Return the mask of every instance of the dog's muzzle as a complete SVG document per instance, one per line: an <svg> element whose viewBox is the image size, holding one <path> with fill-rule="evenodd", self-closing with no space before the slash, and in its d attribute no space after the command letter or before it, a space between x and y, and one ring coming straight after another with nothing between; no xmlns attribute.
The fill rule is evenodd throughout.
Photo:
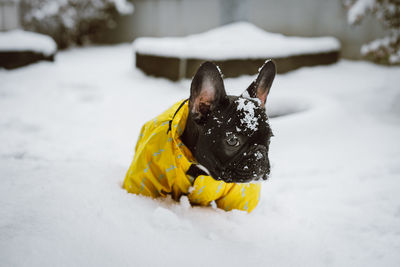
<svg viewBox="0 0 400 267"><path fill-rule="evenodd" d="M266 147L261 145L255 145L254 148L249 151L242 154L234 160L227 165L221 173L220 181L221 180L228 182L243 183L260 180L267 180L270 172L270 165L268 157L268 152Z"/></svg>

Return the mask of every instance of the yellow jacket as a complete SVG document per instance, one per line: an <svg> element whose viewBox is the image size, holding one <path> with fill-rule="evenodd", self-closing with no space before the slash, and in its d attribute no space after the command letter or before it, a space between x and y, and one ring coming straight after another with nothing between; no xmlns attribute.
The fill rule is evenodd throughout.
<svg viewBox="0 0 400 267"><path fill-rule="evenodd" d="M190 166L196 162L189 149L181 142L180 137L185 127L188 114L188 102L184 103L177 113L175 113L184 101L180 101L163 113L154 119L145 123L141 130L135 149L135 154L131 165L126 175L123 186L128 192L153 197L164 197L169 193L177 201L181 195L187 195L191 204L196 205L208 206L213 200L218 207L227 211L234 209L242 210L250 212L255 208L259 201L261 185L258 183L227 183L215 180L210 176L202 175L194 178L186 174ZM172 119L171 131L168 131L169 124Z"/></svg>

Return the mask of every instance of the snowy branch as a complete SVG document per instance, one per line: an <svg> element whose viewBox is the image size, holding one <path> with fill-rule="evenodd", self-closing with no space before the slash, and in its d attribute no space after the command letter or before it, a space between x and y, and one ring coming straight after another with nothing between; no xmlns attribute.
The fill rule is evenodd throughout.
<svg viewBox="0 0 400 267"><path fill-rule="evenodd" d="M366 57L381 63L392 64L400 64L400 0L344 0L343 3L348 10L347 19L348 19L348 23L354 25L360 23L365 16L369 14L373 15L388 31L388 34L384 38L375 40L368 44L363 45L361 49L361 54Z"/></svg>
<svg viewBox="0 0 400 267"><path fill-rule="evenodd" d="M132 13L134 9L133 5L127 0L22 0L21 4L23 16L22 15L23 25L26 29L50 35L55 39L60 47L66 47L72 44L81 44L86 42L92 38L92 37L106 28L111 28L116 25L115 18L119 15L126 15Z"/></svg>

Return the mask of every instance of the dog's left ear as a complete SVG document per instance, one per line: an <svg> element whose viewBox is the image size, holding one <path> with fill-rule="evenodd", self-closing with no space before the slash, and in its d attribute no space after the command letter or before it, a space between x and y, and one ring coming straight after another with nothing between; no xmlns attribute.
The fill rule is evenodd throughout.
<svg viewBox="0 0 400 267"><path fill-rule="evenodd" d="M216 65L210 62L204 62L200 67L194 77L191 84L190 96L189 101L189 110L195 120L199 121L204 118L210 111L214 110L217 106L221 105L226 98L226 94L223 81L221 75L220 71Z"/></svg>
<svg viewBox="0 0 400 267"><path fill-rule="evenodd" d="M261 102L261 106L264 107L274 79L276 74L276 66L272 60L267 60L261 68L260 67L259 73L255 81L253 81L247 89L242 93L242 97L258 98Z"/></svg>

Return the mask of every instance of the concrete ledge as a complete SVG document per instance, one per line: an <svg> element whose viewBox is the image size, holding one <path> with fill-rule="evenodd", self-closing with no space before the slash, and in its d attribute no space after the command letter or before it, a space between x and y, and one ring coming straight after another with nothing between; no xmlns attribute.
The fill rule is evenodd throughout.
<svg viewBox="0 0 400 267"><path fill-rule="evenodd" d="M0 51L0 68L11 69L13 69L31 64L43 60L50 61L54 61L54 54L50 55L44 55L44 54L31 51Z"/></svg>
<svg viewBox="0 0 400 267"><path fill-rule="evenodd" d="M206 61L206 59L182 59L174 57L167 57L152 55L145 55L136 52L136 66L149 76L162 77L175 81L184 78L192 78L202 62ZM340 56L339 51L331 51L333 52L328 52L312 54L296 55L279 58L272 58L276 64L278 73L284 73L306 66L327 65L337 62ZM225 77L236 77L242 75L254 75L262 65L268 58L258 59L239 59L217 60L211 60L220 67Z"/></svg>
<svg viewBox="0 0 400 267"><path fill-rule="evenodd" d="M272 59L276 62L278 73L284 73L305 66L325 65L337 62L339 58L340 43L335 37L309 37L287 36L277 33L267 32L248 22L237 22L219 27L202 33L181 37L145 37L137 38L132 45L136 58L136 66L149 75L176 80L183 78L191 78L202 62L207 61L212 61L219 65L225 77L236 77L242 75L254 75L267 59Z"/></svg>

